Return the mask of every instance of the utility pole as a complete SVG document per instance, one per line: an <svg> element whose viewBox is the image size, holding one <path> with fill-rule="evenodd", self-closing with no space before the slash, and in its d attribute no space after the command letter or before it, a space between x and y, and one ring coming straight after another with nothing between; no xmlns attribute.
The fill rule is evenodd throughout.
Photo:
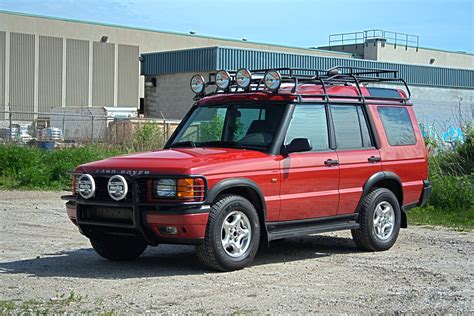
<svg viewBox="0 0 474 316"><path fill-rule="evenodd" d="M11 105L12 104L8 103L9 113L9 142L12 143L12 110Z"/></svg>

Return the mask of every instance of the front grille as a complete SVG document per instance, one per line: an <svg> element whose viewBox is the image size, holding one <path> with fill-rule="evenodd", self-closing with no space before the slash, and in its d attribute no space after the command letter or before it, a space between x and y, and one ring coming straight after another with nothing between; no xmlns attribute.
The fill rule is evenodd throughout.
<svg viewBox="0 0 474 316"><path fill-rule="evenodd" d="M137 184L138 190L138 197L139 201L144 202L146 202L148 199L148 185L149 179L144 178L140 178L136 180L138 185Z"/></svg>
<svg viewBox="0 0 474 316"><path fill-rule="evenodd" d="M96 192L94 198L90 200L108 202L117 202L109 196L107 187L110 177L102 176L93 176L96 183ZM138 194L139 201L143 202L147 202L148 180L149 179L143 178L136 179L138 190L137 194ZM128 192L126 197L119 202L127 202L132 203L132 197L133 185L131 180L127 179L128 188Z"/></svg>

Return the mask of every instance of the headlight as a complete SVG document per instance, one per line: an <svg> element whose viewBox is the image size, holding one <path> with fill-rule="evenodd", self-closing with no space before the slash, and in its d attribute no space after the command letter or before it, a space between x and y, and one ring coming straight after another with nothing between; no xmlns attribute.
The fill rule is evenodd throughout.
<svg viewBox="0 0 474 316"><path fill-rule="evenodd" d="M226 90L230 85L230 76L228 72L224 70L221 70L217 72L215 76L215 81L218 88L222 90Z"/></svg>
<svg viewBox="0 0 474 316"><path fill-rule="evenodd" d="M282 78L279 72L275 70L271 70L267 71L264 77L264 83L265 87L269 89L269 90L276 91L278 90L281 84L282 80Z"/></svg>
<svg viewBox="0 0 474 316"><path fill-rule="evenodd" d="M251 75L250 71L244 68L241 69L236 72L236 82L239 87L245 90L246 88L247 90L251 83Z"/></svg>
<svg viewBox="0 0 474 316"><path fill-rule="evenodd" d="M172 179L161 179L153 182L153 196L156 198L163 198L176 197L176 180Z"/></svg>
<svg viewBox="0 0 474 316"><path fill-rule="evenodd" d="M189 201L196 202L200 202L204 200L205 194L205 182L203 178L197 178L164 179L158 179L153 181L153 190L152 195L154 199L161 199L172 198Z"/></svg>
<svg viewBox="0 0 474 316"><path fill-rule="evenodd" d="M205 81L203 77L201 75L197 74L191 78L190 85L192 91L196 94L200 94L204 92L205 86Z"/></svg>

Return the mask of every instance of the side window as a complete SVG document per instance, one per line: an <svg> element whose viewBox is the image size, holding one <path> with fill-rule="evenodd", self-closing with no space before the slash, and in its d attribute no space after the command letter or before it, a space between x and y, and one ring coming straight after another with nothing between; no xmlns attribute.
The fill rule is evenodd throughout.
<svg viewBox="0 0 474 316"><path fill-rule="evenodd" d="M388 141L391 146L412 145L416 144L416 139L412 124L408 113L407 109L403 107L393 107L379 106L378 110Z"/></svg>
<svg viewBox="0 0 474 316"><path fill-rule="evenodd" d="M286 135L285 144L289 144L294 138L308 138L310 141L313 148L312 151L325 150L329 149L329 144L326 114L324 105L306 104L296 106L295 110Z"/></svg>
<svg viewBox="0 0 474 316"><path fill-rule="evenodd" d="M334 125L337 148L340 149L361 148L373 146L365 116L361 107L360 106L346 105L331 105L331 109Z"/></svg>

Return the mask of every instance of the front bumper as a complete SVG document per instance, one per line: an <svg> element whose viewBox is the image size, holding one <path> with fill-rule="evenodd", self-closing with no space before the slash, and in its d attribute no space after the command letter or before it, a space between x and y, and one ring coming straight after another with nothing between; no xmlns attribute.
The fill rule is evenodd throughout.
<svg viewBox="0 0 474 316"><path fill-rule="evenodd" d="M156 245L162 243L174 243L195 244L200 243L204 239L210 207L207 205L182 205L174 207L148 203L134 203L130 204L117 202L89 201L73 195L61 196L62 199L67 201L66 206L68 216L73 223L79 228L80 232L89 238L99 238L105 235L120 235L140 237L151 245ZM116 210L122 212L127 211L130 219L125 222L122 217L119 221L112 218L94 218L91 214L96 208L100 208L108 210L112 213ZM164 227L174 227L176 232L171 234L165 232Z"/></svg>
<svg viewBox="0 0 474 316"><path fill-rule="evenodd" d="M419 202L417 206L422 206L426 204L432 194L432 186L429 180L424 180L423 183L423 188L421 196Z"/></svg>

